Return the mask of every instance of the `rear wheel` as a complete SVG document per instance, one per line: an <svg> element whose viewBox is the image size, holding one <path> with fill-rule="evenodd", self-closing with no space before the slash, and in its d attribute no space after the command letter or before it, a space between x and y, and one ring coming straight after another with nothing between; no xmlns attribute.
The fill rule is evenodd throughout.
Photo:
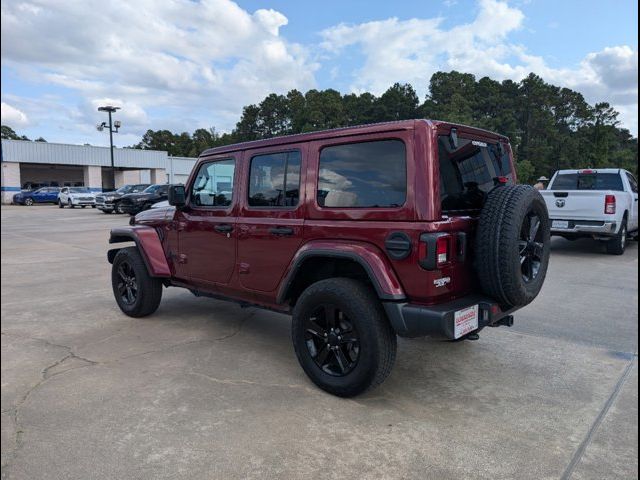
<svg viewBox="0 0 640 480"><path fill-rule="evenodd" d="M115 256L112 267L112 288L117 304L124 313L132 317L143 317L154 313L158 308L162 295L162 280L150 276L140 253L136 247L129 247L121 250Z"/></svg>
<svg viewBox="0 0 640 480"><path fill-rule="evenodd" d="M292 325L292 338L296 354L302 368L312 381L322 389L335 395L346 397L357 395L380 384L389 375L395 359L397 345L395 335L374 292L361 282L346 278L334 278L317 282L306 289L299 298L294 309Z"/></svg>
<svg viewBox="0 0 640 480"><path fill-rule="evenodd" d="M60 209L64 208L64 205L61 200L58 200L58 204L59 208L62 208Z"/></svg>
<svg viewBox="0 0 640 480"><path fill-rule="evenodd" d="M627 221L626 216L617 235L606 243L606 249L609 254L617 255L621 255L625 252L628 240L628 236Z"/></svg>

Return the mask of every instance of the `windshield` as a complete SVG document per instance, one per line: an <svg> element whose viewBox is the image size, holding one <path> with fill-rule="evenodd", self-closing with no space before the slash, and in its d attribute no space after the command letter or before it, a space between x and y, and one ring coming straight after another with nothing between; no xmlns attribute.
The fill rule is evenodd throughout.
<svg viewBox="0 0 640 480"><path fill-rule="evenodd" d="M86 187L73 187L68 190L72 193L90 193L90 190Z"/></svg>
<svg viewBox="0 0 640 480"><path fill-rule="evenodd" d="M566 173L558 174L550 187L551 190L604 190L623 191L624 187L622 181L621 175L617 173L600 173L595 172L591 173Z"/></svg>
<svg viewBox="0 0 640 480"><path fill-rule="evenodd" d="M143 193L154 193L163 186L161 185L151 185L144 190Z"/></svg>
<svg viewBox="0 0 640 480"><path fill-rule="evenodd" d="M481 141L459 138L457 147L453 146L449 136L441 134L438 138L438 150L440 173L440 197L442 210L446 212L457 211L473 211L481 209L484 203L486 194L496 186L498 177L506 177L508 184L513 183L513 174L508 150L503 147L499 147L497 143L486 143Z"/></svg>
<svg viewBox="0 0 640 480"><path fill-rule="evenodd" d="M124 185L116 190L117 194L118 193L126 194L132 192L134 186L132 185Z"/></svg>

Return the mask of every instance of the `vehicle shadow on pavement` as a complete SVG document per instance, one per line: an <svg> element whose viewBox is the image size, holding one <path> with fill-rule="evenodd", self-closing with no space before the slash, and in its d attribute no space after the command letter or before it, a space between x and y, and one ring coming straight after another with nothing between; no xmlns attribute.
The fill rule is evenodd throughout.
<svg viewBox="0 0 640 480"><path fill-rule="evenodd" d="M615 257L606 253L604 242L597 241L589 238L584 238L571 241L563 238L553 237L551 244L551 249L552 255L573 254L580 254L609 257ZM620 256L623 258L630 253L637 250L638 246L638 242L634 240L630 240L627 246L627 250L624 255Z"/></svg>

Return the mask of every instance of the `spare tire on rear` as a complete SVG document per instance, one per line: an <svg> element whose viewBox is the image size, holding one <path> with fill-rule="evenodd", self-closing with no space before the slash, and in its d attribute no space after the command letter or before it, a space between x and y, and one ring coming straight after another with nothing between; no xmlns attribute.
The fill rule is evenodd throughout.
<svg viewBox="0 0 640 480"><path fill-rule="evenodd" d="M533 301L540 291L546 275L550 251L550 222L546 205L544 199L536 189L525 185L499 186L489 193L480 215L475 242L476 259L475 266L483 292L492 297L505 307L518 307L526 305Z"/></svg>

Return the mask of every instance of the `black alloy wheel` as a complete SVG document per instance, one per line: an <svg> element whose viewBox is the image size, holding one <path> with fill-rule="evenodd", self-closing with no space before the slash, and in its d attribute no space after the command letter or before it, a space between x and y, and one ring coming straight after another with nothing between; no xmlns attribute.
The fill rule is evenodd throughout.
<svg viewBox="0 0 640 480"><path fill-rule="evenodd" d="M305 318L305 342L309 353L318 367L327 374L334 376L345 376L356 367L359 358L360 346L360 339L358 333L350 319L334 304L322 304L310 315Z"/></svg>
<svg viewBox="0 0 640 480"><path fill-rule="evenodd" d="M544 231L540 228L541 222L536 212L530 211L525 217L522 223L518 244L520 260L522 279L527 283L531 282L537 277L543 260L544 250Z"/></svg>
<svg viewBox="0 0 640 480"><path fill-rule="evenodd" d="M113 293L116 301L123 313L132 317L143 317L151 314L156 311L161 301L163 284L162 280L151 276L137 247L127 247L118 251L113 260L111 276Z"/></svg>
<svg viewBox="0 0 640 480"><path fill-rule="evenodd" d="M136 301L138 293L138 285L134 269L128 261L122 261L117 269L118 281L116 287L121 300L126 305L133 305Z"/></svg>

